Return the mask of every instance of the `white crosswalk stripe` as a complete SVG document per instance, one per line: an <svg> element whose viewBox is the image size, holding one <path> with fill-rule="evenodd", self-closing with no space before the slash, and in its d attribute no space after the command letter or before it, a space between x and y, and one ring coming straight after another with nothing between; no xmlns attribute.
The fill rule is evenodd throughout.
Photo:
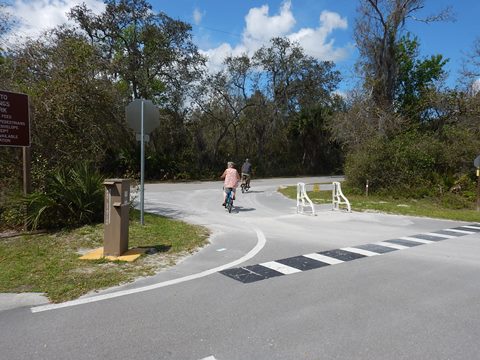
<svg viewBox="0 0 480 360"><path fill-rule="evenodd" d="M455 229L446 229L449 231L465 234L473 234L476 232L472 231L468 231Z"/></svg>
<svg viewBox="0 0 480 360"><path fill-rule="evenodd" d="M310 254L304 255L302 256L310 258L316 260L317 260L321 262L326 263L331 265L343 263L344 261L327 256L316 253L312 253Z"/></svg>
<svg viewBox="0 0 480 360"><path fill-rule="evenodd" d="M375 244L383 246L388 247L399 250L407 249L409 247L403 245L395 244L387 242L378 242Z"/></svg>
<svg viewBox="0 0 480 360"><path fill-rule="evenodd" d="M480 230L480 226L468 225L462 226L464 228L469 228L473 229Z"/></svg>
<svg viewBox="0 0 480 360"><path fill-rule="evenodd" d="M379 253L374 252L362 249L355 248L351 247L347 247L345 248L341 248L341 250L343 250L355 253L366 256L372 256L379 255Z"/></svg>
<svg viewBox="0 0 480 360"><path fill-rule="evenodd" d="M425 244L429 244L435 242L431 240L421 239L413 237L400 237L400 239L409 240L407 241L412 241Z"/></svg>
<svg viewBox="0 0 480 360"><path fill-rule="evenodd" d="M425 233L425 235L433 236L443 238L449 239L458 237L456 236L443 234L435 233Z"/></svg>
<svg viewBox="0 0 480 360"><path fill-rule="evenodd" d="M273 261L269 261L271 262L261 263L260 265L274 270L279 272L283 274L291 274L301 272L301 270Z"/></svg>

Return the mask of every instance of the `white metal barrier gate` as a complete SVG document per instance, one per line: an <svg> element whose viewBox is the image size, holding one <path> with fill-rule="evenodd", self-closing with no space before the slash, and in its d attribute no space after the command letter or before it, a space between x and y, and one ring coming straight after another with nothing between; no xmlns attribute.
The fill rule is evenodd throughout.
<svg viewBox="0 0 480 360"><path fill-rule="evenodd" d="M333 185L332 192L332 210L339 210L341 204L345 204L347 207L347 211L351 213L351 207L350 203L347 198L346 198L342 192L340 182L333 182L332 185Z"/></svg>
<svg viewBox="0 0 480 360"><path fill-rule="evenodd" d="M314 206L312 202L309 198L306 191L305 187L305 183L297 183L297 213L299 213L304 214L304 207L306 207L306 201L308 202L310 207L311 207L311 214L315 216L315 211Z"/></svg>

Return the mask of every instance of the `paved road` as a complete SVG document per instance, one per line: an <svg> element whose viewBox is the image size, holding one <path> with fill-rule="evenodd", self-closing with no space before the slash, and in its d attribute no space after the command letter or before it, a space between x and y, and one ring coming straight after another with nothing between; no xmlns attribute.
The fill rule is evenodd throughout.
<svg viewBox="0 0 480 360"><path fill-rule="evenodd" d="M331 178L255 180L250 193L238 196L235 210L229 215L221 205L221 183L157 184L146 185L146 206L148 210L208 226L212 231L211 244L171 269L155 276L58 306L21 307L0 312L0 355L6 359L167 359L190 360L313 359L477 359L480 352L480 281L480 228L477 224L380 214L333 212L326 206L317 206L317 216L297 215L295 203L275 192L276 186L304 181L309 184Z"/></svg>

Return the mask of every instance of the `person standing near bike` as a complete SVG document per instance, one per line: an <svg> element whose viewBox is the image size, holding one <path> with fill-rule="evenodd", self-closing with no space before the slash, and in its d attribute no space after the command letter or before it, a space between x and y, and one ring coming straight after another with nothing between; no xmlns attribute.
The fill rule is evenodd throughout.
<svg viewBox="0 0 480 360"><path fill-rule="evenodd" d="M245 183L248 186L246 187L250 187L250 181L252 169L252 165L249 160L248 158L247 158L242 166L241 171L242 175L242 179L244 179Z"/></svg>
<svg viewBox="0 0 480 360"><path fill-rule="evenodd" d="M233 199L235 199L235 194L240 178L240 176L238 172L234 167L234 163L230 161L227 163L227 167L221 176L221 179L224 179L224 184L223 201L222 206L225 206L226 197L227 195L227 191L230 189L233 193Z"/></svg>

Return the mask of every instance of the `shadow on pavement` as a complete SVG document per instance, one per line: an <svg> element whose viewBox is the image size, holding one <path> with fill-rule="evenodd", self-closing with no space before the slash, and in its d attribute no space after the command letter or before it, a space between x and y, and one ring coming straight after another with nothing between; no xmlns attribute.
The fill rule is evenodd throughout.
<svg viewBox="0 0 480 360"><path fill-rule="evenodd" d="M166 207L153 206L149 206L145 208L145 211L151 213L164 216L167 217L178 219L185 217L185 213L183 210L183 212L177 209L174 209Z"/></svg>
<svg viewBox="0 0 480 360"><path fill-rule="evenodd" d="M234 206L236 211L239 212L243 212L254 211L257 209L253 208L244 208L240 206Z"/></svg>

